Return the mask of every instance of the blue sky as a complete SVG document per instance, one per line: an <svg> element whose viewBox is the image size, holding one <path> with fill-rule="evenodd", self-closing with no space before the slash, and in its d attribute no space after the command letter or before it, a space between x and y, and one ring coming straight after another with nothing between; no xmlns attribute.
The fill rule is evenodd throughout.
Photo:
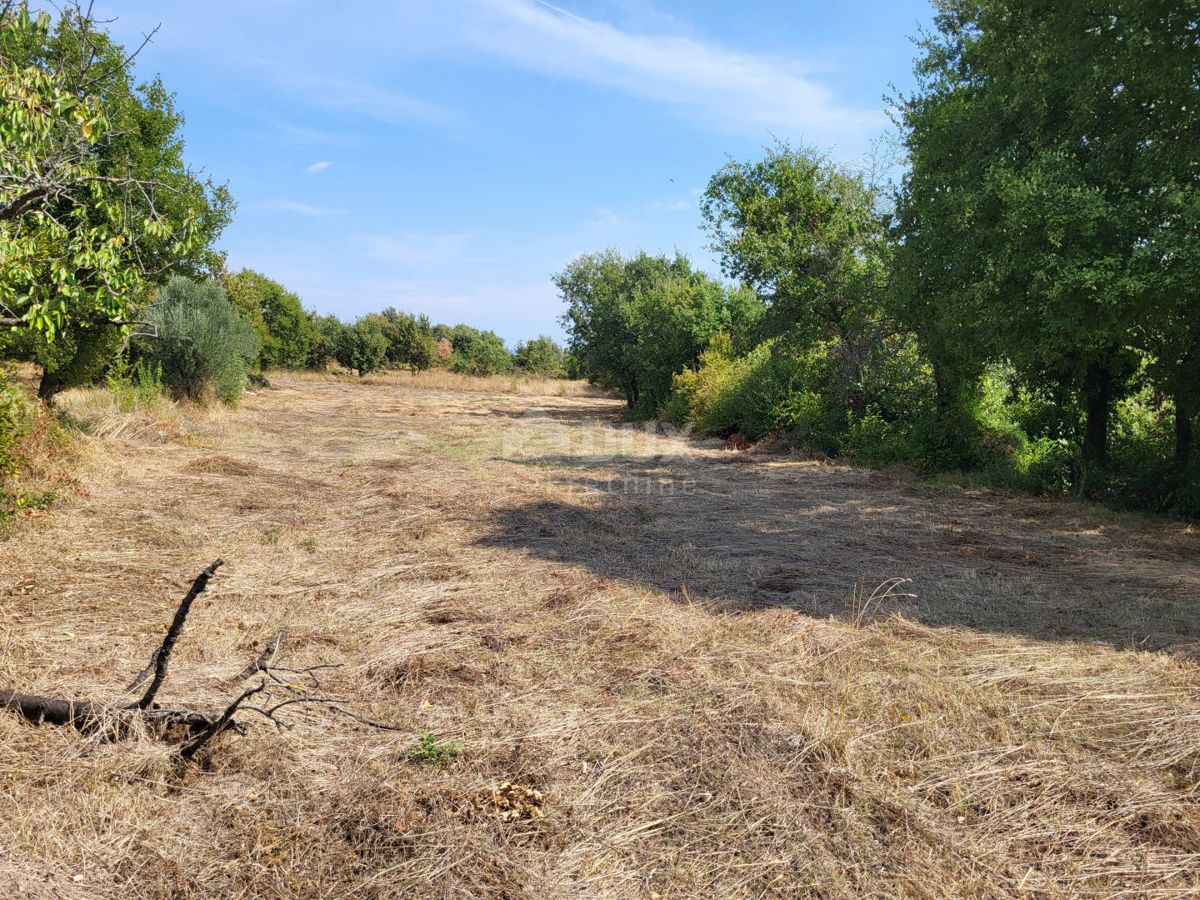
<svg viewBox="0 0 1200 900"><path fill-rule="evenodd" d="M851 3L769 0L559 0L262 0L98 0L95 10L127 45L158 23L162 27L138 60L139 75L161 74L185 113L188 162L230 185L240 209L222 241L232 268L255 267L299 293L307 306L348 318L389 305L495 330L511 343L542 333L561 335L551 275L579 253L606 248L686 253L705 269L717 271L698 226L697 194L728 157L752 160L773 137L825 147L843 162L861 161L888 126L882 98L890 83L911 84L912 35L933 16L927 0L873 0Z"/></svg>

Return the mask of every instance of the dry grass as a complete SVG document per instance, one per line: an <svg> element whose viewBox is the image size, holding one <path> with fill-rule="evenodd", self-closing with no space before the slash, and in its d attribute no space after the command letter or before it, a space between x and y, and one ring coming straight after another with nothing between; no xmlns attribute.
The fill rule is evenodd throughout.
<svg viewBox="0 0 1200 900"><path fill-rule="evenodd" d="M750 897L1177 896L1200 891L1200 681L1194 656L1200 588L1197 536L1186 527L1023 498L926 491L879 474L743 453L614 426L618 405L601 399L416 389L407 377L358 381L280 377L235 414L168 408L165 426L111 424L84 438L86 498L30 523L0 548L0 685L110 699L143 663L189 579L214 556L230 560L192 616L162 700L220 706L236 673L280 624L290 628L289 659L347 663L329 683L370 715L411 726L411 733L377 733L309 712L285 735L263 728L221 741L201 767L179 767L166 748L149 740L107 744L0 715L0 881L20 897ZM464 747L438 764L409 756L422 728Z"/></svg>
<svg viewBox="0 0 1200 900"><path fill-rule="evenodd" d="M268 373L268 377L307 382L352 382L370 385L428 389L446 391L460 391L533 397L592 398L608 398L610 393L597 388L582 380L557 379L520 374L480 377L460 374L443 369L434 369L415 373L403 371L382 371L371 373L362 378L342 371L316 372L309 370Z"/></svg>

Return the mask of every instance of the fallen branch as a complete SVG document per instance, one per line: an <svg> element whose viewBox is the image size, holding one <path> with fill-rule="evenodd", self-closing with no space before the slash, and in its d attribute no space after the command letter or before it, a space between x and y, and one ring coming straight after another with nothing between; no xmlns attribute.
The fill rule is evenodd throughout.
<svg viewBox="0 0 1200 900"><path fill-rule="evenodd" d="M225 562L221 559L217 559L201 572L181 602L160 647L152 657L154 668L154 677L146 691L136 705L138 709L147 709L153 701L166 676L169 659L194 601L206 588L210 579Z"/></svg>
<svg viewBox="0 0 1200 900"><path fill-rule="evenodd" d="M245 734L246 726L233 718L240 711L253 712L270 720L280 731L291 727L276 716L283 709L301 705L321 707L375 729L399 731L401 727L379 722L345 707L346 700L300 690L281 674L305 676L319 692L324 689L314 672L341 668L340 664L322 663L300 668L275 667L274 662L287 635L281 628L255 659L234 679L240 682L258 673L264 676L258 685L243 690L217 717L192 709L160 709L154 701L167 676L170 659L194 603L224 561L217 559L199 574L179 605L161 645L152 653L148 664L123 692L132 694L150 679L150 683L137 703L116 706L85 699L76 700L25 694L12 690L0 690L0 708L12 710L31 723L70 726L87 733L99 732L115 738L127 736L140 724L159 736L182 731L185 742L180 749L181 758L191 760L218 735L230 730ZM246 700L263 693L266 702L261 706L247 705ZM286 692L286 699L273 700L272 691Z"/></svg>

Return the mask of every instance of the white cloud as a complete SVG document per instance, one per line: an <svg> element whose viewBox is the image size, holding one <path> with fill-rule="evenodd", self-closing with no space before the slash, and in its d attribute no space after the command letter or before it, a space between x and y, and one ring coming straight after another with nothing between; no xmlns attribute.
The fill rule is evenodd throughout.
<svg viewBox="0 0 1200 900"><path fill-rule="evenodd" d="M322 207L297 201L276 200L266 202L260 205L265 209L292 213L312 217L322 217L347 214L347 210L343 209Z"/></svg>
<svg viewBox="0 0 1200 900"><path fill-rule="evenodd" d="M884 120L879 111L853 108L839 103L833 92L805 75L797 65L786 60L736 51L691 37L630 33L607 23L580 16L539 0L474 0L479 12L469 37L482 50L522 68L614 88L637 97L674 104L716 126L736 130L774 131L828 141L841 137L855 137L879 127Z"/></svg>
<svg viewBox="0 0 1200 900"><path fill-rule="evenodd" d="M326 160L322 160L313 163L306 167L306 172L310 175L314 175L333 167L333 162Z"/></svg>

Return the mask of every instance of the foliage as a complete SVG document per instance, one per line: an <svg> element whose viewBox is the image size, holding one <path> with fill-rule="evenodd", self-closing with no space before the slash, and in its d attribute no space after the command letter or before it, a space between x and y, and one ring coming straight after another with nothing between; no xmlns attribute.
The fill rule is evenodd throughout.
<svg viewBox="0 0 1200 900"><path fill-rule="evenodd" d="M131 362L126 355L120 355L109 367L105 374L105 384L111 394L115 399L119 410L126 412L141 408L149 408L161 397L164 387L162 364L144 359L138 359Z"/></svg>
<svg viewBox="0 0 1200 900"><path fill-rule="evenodd" d="M414 373L432 368L438 360L438 352L429 318L423 315L412 315L390 307L370 318L379 326L387 342L386 361L390 367L407 369Z"/></svg>
<svg viewBox="0 0 1200 900"><path fill-rule="evenodd" d="M66 447L65 435L48 409L34 400L18 381L12 367L0 367L0 535L4 532L15 516L23 511L41 509L55 500L57 487L63 480L59 473L51 471Z"/></svg>
<svg viewBox="0 0 1200 900"><path fill-rule="evenodd" d="M550 337L544 335L518 344L513 358L516 368L526 373L548 377L565 377L567 367L566 350Z"/></svg>
<svg viewBox="0 0 1200 900"><path fill-rule="evenodd" d="M47 14L30 15L26 3L5 5L0 21L0 168L7 176L0 184L0 312L29 331L4 351L36 361L46 370L41 392L47 396L64 385L96 376L110 349L123 341L118 323L133 317L146 289L174 272L196 273L217 259L210 247L228 221L233 205L226 189L196 177L184 166L178 130L182 121L171 96L157 79L135 88L129 57L78 5L67 4L55 27Z"/></svg>
<svg viewBox="0 0 1200 900"><path fill-rule="evenodd" d="M160 368L164 384L178 397L201 401L212 398L235 406L245 386L248 369L259 354L260 341L252 326L241 317L214 279L198 282L176 275L159 292L146 317L158 328L158 338L139 341L139 359Z"/></svg>
<svg viewBox="0 0 1200 900"><path fill-rule="evenodd" d="M431 732L423 729L419 734L417 740L408 752L408 759L420 763L445 764L451 762L463 752L464 748L460 742L449 740L440 740Z"/></svg>
<svg viewBox="0 0 1200 900"><path fill-rule="evenodd" d="M569 336L569 349L583 375L603 387L620 390L634 416L656 416L670 395L674 376L697 361L710 340L719 332L731 332L739 342L747 342L760 317L761 305L749 290L729 288L694 270L685 256L653 257L643 253L627 259L613 252L580 256L554 279L567 308L562 320Z"/></svg>
<svg viewBox="0 0 1200 900"><path fill-rule="evenodd" d="M333 314L322 315L312 312L310 316L314 327L315 339L308 356L307 367L314 370L323 371L327 368L331 360L337 360L337 349L345 339L343 335L348 326Z"/></svg>
<svg viewBox="0 0 1200 900"><path fill-rule="evenodd" d="M365 376L371 372L381 368L385 364L388 342L380 326L371 317L362 317L349 326L344 326L338 331L334 348L334 356L338 363L348 369L355 369L360 376Z"/></svg>
<svg viewBox="0 0 1200 900"><path fill-rule="evenodd" d="M224 275L221 280L226 294L242 316L253 326L260 339L261 349L257 363L260 368L300 368L308 363L318 336L311 317L304 309L298 296L288 291L279 283L253 270L244 269L237 273Z"/></svg>
<svg viewBox="0 0 1200 900"><path fill-rule="evenodd" d="M486 376L510 373L514 368L513 358L500 337L492 331L483 331L464 324L452 326L437 325L432 331L432 338L449 340L451 352L447 362L452 371L475 376Z"/></svg>
<svg viewBox="0 0 1200 900"><path fill-rule="evenodd" d="M937 19L937 32L922 40L918 92L898 106L912 162L898 203L896 313L918 332L948 391L977 373L983 361L1008 361L1023 380L1086 412L1078 444L1084 464L1102 464L1106 458L1114 404L1137 387L1138 351L1154 355L1147 373L1191 410L1199 383L1200 314L1192 298L1198 262L1193 235L1199 210L1195 147L1200 131L1195 20L1173 4L1120 0L1098 11L1083 4L997 0L946 0Z"/></svg>

